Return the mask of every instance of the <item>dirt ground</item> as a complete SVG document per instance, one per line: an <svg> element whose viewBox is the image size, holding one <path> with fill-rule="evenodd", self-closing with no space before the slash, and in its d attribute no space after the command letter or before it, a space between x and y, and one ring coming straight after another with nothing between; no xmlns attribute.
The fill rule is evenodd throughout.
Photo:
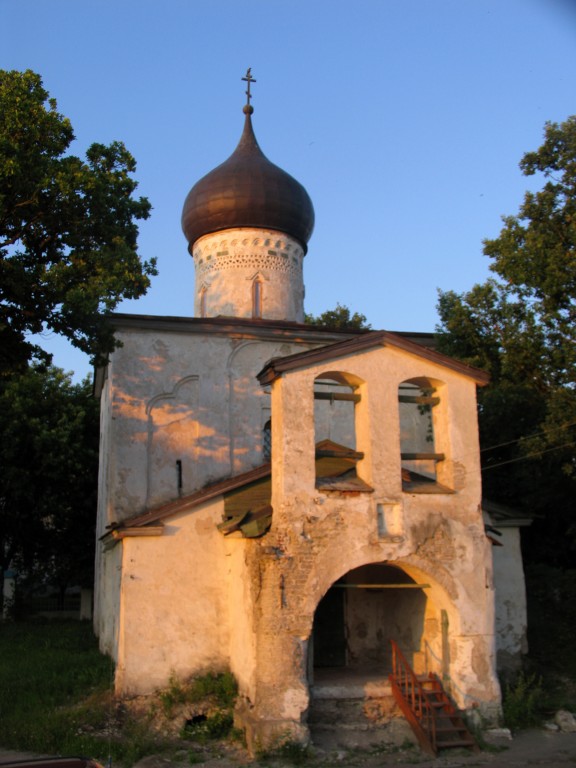
<svg viewBox="0 0 576 768"><path fill-rule="evenodd" d="M216 753L211 750L204 753L195 753L193 761L185 751L174 760L158 755L152 755L139 761L133 768L184 768L191 763L199 768L236 768L240 766L275 768L297 764L302 768L318 768L335 765L344 768L375 768L397 766L404 768L472 768L476 766L492 768L522 768L538 766L549 768L576 768L576 733L553 732L541 729L534 729L517 734L510 740L506 738L499 739L488 748L476 753L459 750L446 753L434 759L424 756L415 749L375 750L354 749L346 750L335 748L316 749L308 755L297 760L289 757L252 761L240 750L227 750ZM34 756L0 749L0 764Z"/></svg>

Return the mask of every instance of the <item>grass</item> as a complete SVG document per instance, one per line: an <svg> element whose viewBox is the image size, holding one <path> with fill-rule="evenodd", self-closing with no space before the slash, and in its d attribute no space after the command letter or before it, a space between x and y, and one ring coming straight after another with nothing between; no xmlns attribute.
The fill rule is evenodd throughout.
<svg viewBox="0 0 576 768"><path fill-rule="evenodd" d="M539 724L543 718L546 706L546 698L542 686L542 680L534 674L528 674L520 671L513 682L508 682L503 689L503 717L505 725L513 731L533 726Z"/></svg>
<svg viewBox="0 0 576 768"><path fill-rule="evenodd" d="M275 748L266 750L259 753L259 761L265 765L271 763L276 763L278 762L292 766L302 766L310 762L313 754L310 747L288 739L283 741Z"/></svg>
<svg viewBox="0 0 576 768"><path fill-rule="evenodd" d="M143 724L127 719L122 724L122 738L117 738L118 719L112 695L113 666L110 660L99 653L91 626L87 623L75 621L40 620L17 623L0 623L0 744L5 748L48 754L69 754L88 755L104 762L111 756L117 761L128 764L151 752L151 738Z"/></svg>
<svg viewBox="0 0 576 768"><path fill-rule="evenodd" d="M237 685L232 673L208 673L200 677L191 680L187 682L183 682L172 676L167 689L161 692L160 697L165 714L169 716L176 705L187 703L194 703L210 699L222 709L231 710L234 705L237 694Z"/></svg>
<svg viewBox="0 0 576 768"><path fill-rule="evenodd" d="M185 682L172 677L166 690L162 691L159 696L164 716L170 719L178 706L201 704L204 711L188 720L184 726L181 735L187 739L201 744L220 739L224 739L233 734L233 710L237 694L236 680L230 672L208 673Z"/></svg>
<svg viewBox="0 0 576 768"><path fill-rule="evenodd" d="M526 566L526 579L528 606L528 631L529 655L525 658L523 668L517 675L502 681L504 724L514 731L539 724L551 718L558 709L576 710L576 646L574 642L574 627L576 623L576 570L562 569L540 564Z"/></svg>
<svg viewBox="0 0 576 768"><path fill-rule="evenodd" d="M540 680L544 693L542 700L542 714L547 718L560 708L576 711L576 644L574 640L574 628L576 624L576 569L563 569L542 565L526 567L528 606L528 632L529 654L525 671L526 675Z"/></svg>

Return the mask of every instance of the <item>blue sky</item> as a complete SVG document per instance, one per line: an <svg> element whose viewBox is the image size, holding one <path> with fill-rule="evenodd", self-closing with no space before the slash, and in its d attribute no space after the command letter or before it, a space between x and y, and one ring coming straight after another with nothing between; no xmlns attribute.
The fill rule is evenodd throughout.
<svg viewBox="0 0 576 768"><path fill-rule="evenodd" d="M414 331L435 330L437 289L463 291L487 277L489 261L482 253L482 239L498 235L502 215L516 213L525 190L536 183L521 174L517 165L523 153L540 145L546 120L559 122L576 113L576 3L563 0L314 0L0 0L0 69L35 69L76 131L73 153L82 155L91 142L123 141L138 161L139 193L151 199L153 216L141 226L139 242L143 258L157 257L160 273L143 299L122 304L117 311L188 316L193 313L193 267L180 226L181 207L192 184L231 154L242 130L245 95L241 78L249 65L257 82L253 87L254 129L265 154L305 185L316 208L316 226L305 261L306 311L318 314L340 302L365 315L374 328ZM51 337L45 340L59 366L82 375L90 370L87 359Z"/></svg>

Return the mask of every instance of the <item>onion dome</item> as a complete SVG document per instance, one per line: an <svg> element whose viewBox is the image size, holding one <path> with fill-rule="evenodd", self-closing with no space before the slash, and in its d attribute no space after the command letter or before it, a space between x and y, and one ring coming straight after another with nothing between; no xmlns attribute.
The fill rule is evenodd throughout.
<svg viewBox="0 0 576 768"><path fill-rule="evenodd" d="M310 198L303 186L290 175L268 160L260 149L253 130L251 119L253 107L248 103L243 109L245 116L245 123L242 135L236 149L228 159L197 182L190 191L185 201L182 216L182 227L189 244L190 253L195 242L204 235L227 229L245 227L277 230L293 237L301 244L305 251L314 226L314 209Z"/></svg>

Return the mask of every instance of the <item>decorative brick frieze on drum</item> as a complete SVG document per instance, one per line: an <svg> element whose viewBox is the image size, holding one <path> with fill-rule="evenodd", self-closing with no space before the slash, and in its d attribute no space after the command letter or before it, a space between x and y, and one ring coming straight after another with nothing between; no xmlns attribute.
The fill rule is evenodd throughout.
<svg viewBox="0 0 576 768"><path fill-rule="evenodd" d="M304 317L303 249L297 241L283 233L253 228L239 228L204 236L197 241L193 250L196 283L195 296L195 315L209 317L224 316L247 317L258 317L302 322ZM262 286L260 311L255 308L252 282L258 278Z"/></svg>

